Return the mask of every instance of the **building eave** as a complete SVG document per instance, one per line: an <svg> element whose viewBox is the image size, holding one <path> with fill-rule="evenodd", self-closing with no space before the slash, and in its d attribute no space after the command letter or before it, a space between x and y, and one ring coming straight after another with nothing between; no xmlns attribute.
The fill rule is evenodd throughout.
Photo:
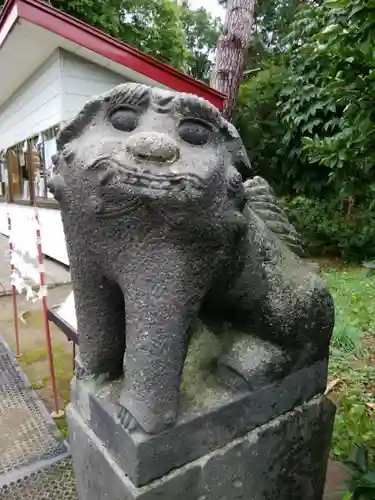
<svg viewBox="0 0 375 500"><path fill-rule="evenodd" d="M161 84L166 87L182 92L195 94L206 99L222 110L226 98L223 94L179 71L165 64L129 45L121 42L103 32L38 0L7 0L0 15L0 53L5 43L11 42L12 33L19 22L25 21L39 27L92 52L106 60L112 61ZM6 75L6 68L2 67L2 78Z"/></svg>

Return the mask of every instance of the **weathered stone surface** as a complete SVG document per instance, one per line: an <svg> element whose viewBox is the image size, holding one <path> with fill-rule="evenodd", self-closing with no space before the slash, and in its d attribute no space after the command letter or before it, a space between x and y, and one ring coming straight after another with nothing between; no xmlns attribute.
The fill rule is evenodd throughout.
<svg viewBox="0 0 375 500"><path fill-rule="evenodd" d="M334 416L334 405L324 397L319 397L229 443L229 444L174 471L160 479L140 488L134 486L105 446L86 424L74 407L70 406L68 416L73 457L80 500L153 500L157 499L168 500L257 500L321 500L324 488L326 469Z"/></svg>
<svg viewBox="0 0 375 500"><path fill-rule="evenodd" d="M263 344L237 335L222 338L218 355L219 375L231 388L256 390L327 357L333 325L333 303L327 289L295 253L301 254L299 237L281 209L268 183L259 177L250 178L251 170L244 146L235 128L223 119L219 111L207 102L194 96L128 83L92 100L58 135L59 154L54 160L59 174L50 183L50 188L60 204L73 281L82 363L82 377L111 375L122 382L120 396L122 424L130 429L139 424L146 432L156 434L174 425L182 409L179 403L180 377L184 365L193 326L199 316L220 337L228 322L245 334L251 333L264 340Z"/></svg>
<svg viewBox="0 0 375 500"><path fill-rule="evenodd" d="M200 387L194 399L189 398L188 403L182 406L182 413L174 426L157 435L146 434L139 426L131 432L123 427L116 417L118 410L116 403L121 386L119 382L105 382L94 387L86 381L72 380L72 401L75 408L96 435L101 440L120 467L136 486L142 486L164 475L177 468L229 443L234 439L257 427L266 423L316 395L322 393L326 387L327 369L327 362L322 361L292 374L280 381L253 392L233 391L229 397L223 385L220 399L216 388L216 397L213 402L210 394L213 388L209 381L199 381ZM186 397L183 384L181 397Z"/></svg>

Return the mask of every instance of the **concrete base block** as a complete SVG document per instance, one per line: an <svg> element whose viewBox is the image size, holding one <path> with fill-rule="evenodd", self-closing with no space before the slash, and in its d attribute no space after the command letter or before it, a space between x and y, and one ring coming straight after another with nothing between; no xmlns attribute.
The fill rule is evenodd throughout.
<svg viewBox="0 0 375 500"><path fill-rule="evenodd" d="M220 390L207 390L207 399L201 398L201 406L196 405L192 408L181 408L181 413L175 425L159 434L151 435L144 432L139 426L130 432L123 428L117 419L119 392L122 384L121 380L115 382L73 379L71 386L72 402L75 408L81 415L88 426L106 447L111 455L135 486L141 487L156 479L166 476L170 471L175 470L232 442L236 439L261 426L324 392L327 378L327 359L290 374L280 381L265 386L255 391L223 392L223 396L212 403L209 395L220 394Z"/></svg>
<svg viewBox="0 0 375 500"><path fill-rule="evenodd" d="M71 405L68 410L68 419L72 453L77 482L77 487L80 500L200 500L322 500L335 411L334 405L322 395L232 441L228 444L209 453L141 487L136 487L120 466L118 462L81 416L75 405Z"/></svg>

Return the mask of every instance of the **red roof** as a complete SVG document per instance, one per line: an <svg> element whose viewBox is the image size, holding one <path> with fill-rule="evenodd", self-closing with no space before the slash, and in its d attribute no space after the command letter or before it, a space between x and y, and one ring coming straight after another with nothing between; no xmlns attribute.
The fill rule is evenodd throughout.
<svg viewBox="0 0 375 500"><path fill-rule="evenodd" d="M131 69L164 85L169 88L182 92L195 94L206 99L222 110L226 96L208 86L138 50L134 47L123 43L97 29L38 0L6 0L0 16L0 51L2 44L17 22L22 19L41 27L115 62Z"/></svg>

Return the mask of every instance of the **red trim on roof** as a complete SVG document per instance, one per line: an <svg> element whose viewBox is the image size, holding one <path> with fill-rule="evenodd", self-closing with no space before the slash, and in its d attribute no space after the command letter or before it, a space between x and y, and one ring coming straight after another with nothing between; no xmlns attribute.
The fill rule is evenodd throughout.
<svg viewBox="0 0 375 500"><path fill-rule="evenodd" d="M1 30L0 28L0 49L3 44L11 32L13 28L17 23L19 16L18 18L17 6L15 5L11 8L7 9L6 17L5 15L3 25Z"/></svg>
<svg viewBox="0 0 375 500"><path fill-rule="evenodd" d="M226 98L223 94L177 70L145 54L132 46L120 42L101 31L86 24L81 21L37 0L7 0L0 15L0 33L12 7L16 4L18 12L18 18L23 19L50 31L92 51L150 78L172 89L182 92L195 94L206 99L222 110Z"/></svg>

